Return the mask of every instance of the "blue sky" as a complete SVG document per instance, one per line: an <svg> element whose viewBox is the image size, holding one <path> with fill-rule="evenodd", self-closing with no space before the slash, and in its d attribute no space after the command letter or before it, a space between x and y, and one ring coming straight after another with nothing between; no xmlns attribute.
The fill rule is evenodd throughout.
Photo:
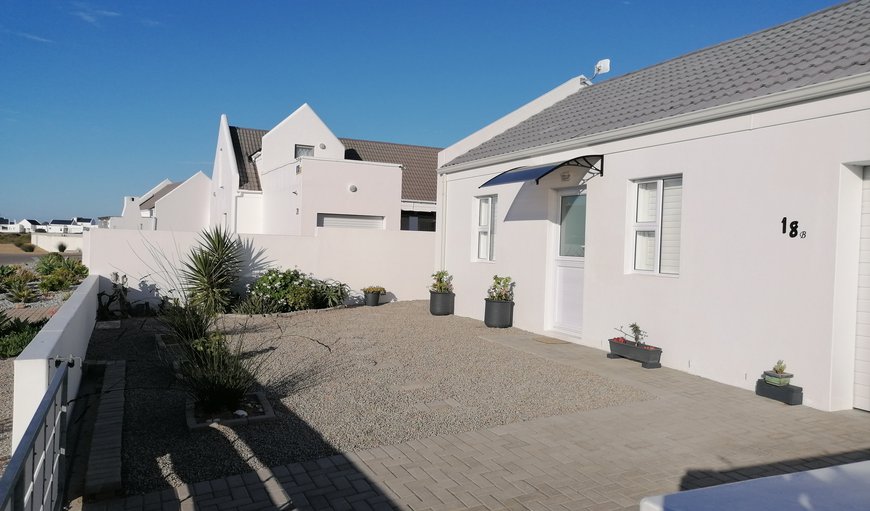
<svg viewBox="0 0 870 511"><path fill-rule="evenodd" d="M119 215L123 196L142 194L163 179L184 180L199 169L210 176L220 114L226 113L232 125L269 129L306 101L338 136L445 147L578 74L590 75L597 59L611 58L613 71L600 79L608 79L702 48L787 21L840 2L820 0L715 0L457 1L309 1L57 2L34 0L0 1L0 217L40 219Z"/></svg>

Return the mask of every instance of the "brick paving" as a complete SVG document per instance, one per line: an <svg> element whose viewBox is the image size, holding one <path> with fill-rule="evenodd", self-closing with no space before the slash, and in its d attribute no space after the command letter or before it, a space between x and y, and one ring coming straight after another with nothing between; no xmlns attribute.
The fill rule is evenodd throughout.
<svg viewBox="0 0 870 511"><path fill-rule="evenodd" d="M752 392L720 384L666 368L647 370L628 360L606 360L604 352L569 344L541 342L539 336L494 331L485 338L560 363L580 367L654 393L656 399L451 435L440 436L269 469L113 501L84 504L85 510L134 510L381 509L443 510L452 509L499 510L529 509L552 510L634 510L645 496L870 459L870 414L857 411L826 413L802 406L793 407L755 396ZM431 403L427 406L449 406L449 403Z"/></svg>
<svg viewBox="0 0 870 511"><path fill-rule="evenodd" d="M51 318L58 310L59 306L53 306L51 307L36 307L12 308L5 310L6 316L10 319L19 319L31 322L37 322L47 318Z"/></svg>

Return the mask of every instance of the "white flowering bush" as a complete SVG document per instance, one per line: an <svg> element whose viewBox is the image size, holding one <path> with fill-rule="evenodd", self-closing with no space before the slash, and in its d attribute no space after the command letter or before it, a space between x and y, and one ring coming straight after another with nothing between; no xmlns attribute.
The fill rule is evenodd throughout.
<svg viewBox="0 0 870 511"><path fill-rule="evenodd" d="M271 269L258 278L249 288L249 295L245 300L252 310L243 310L242 313L256 313L287 312L310 309L317 309L338 306L348 297L348 285L332 280L323 280L317 279L296 269L282 271L278 269Z"/></svg>

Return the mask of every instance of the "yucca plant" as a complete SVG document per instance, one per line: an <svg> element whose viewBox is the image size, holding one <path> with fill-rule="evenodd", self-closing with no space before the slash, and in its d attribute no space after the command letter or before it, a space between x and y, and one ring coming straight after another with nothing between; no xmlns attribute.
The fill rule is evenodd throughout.
<svg viewBox="0 0 870 511"><path fill-rule="evenodd" d="M200 235L199 246L192 249L181 271L187 298L190 304L203 307L211 312L225 312L232 301L232 288L238 280L242 262L242 247L239 240L221 227L217 226L209 230L203 230Z"/></svg>

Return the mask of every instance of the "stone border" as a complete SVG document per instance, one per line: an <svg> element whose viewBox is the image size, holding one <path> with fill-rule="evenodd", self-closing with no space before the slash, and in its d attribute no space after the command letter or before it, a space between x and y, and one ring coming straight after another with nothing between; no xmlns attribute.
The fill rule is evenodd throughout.
<svg viewBox="0 0 870 511"><path fill-rule="evenodd" d="M194 416L195 404L193 400L189 398L186 404L186 420L187 426L190 431L199 431L211 428L218 424L227 427L241 426L274 420L275 416L274 410L267 398L264 392L254 392L249 394L256 397L263 409L264 414L256 416L223 420L217 419L207 423L197 423Z"/></svg>
<svg viewBox="0 0 870 511"><path fill-rule="evenodd" d="M122 470L123 417L125 404L126 368L126 361L106 361L98 408L95 420L90 451L88 457L84 494L89 499L100 498L119 495L123 491Z"/></svg>

